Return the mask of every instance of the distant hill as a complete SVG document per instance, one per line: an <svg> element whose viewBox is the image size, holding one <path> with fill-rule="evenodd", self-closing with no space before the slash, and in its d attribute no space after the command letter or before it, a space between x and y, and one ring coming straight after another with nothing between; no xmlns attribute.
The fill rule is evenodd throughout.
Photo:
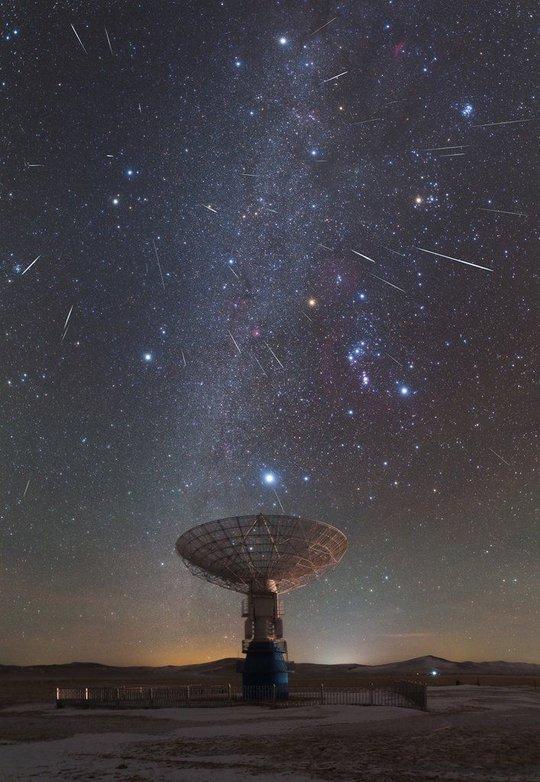
<svg viewBox="0 0 540 782"><path fill-rule="evenodd" d="M338 664L298 663L295 666L296 673L303 677L327 679L337 675L354 680L355 676L385 675L390 676L431 675L435 670L439 675L512 676L540 677L540 664L500 661L475 662L471 661L453 661L430 655L373 666L352 663ZM214 679L234 675L236 671L237 658L226 658L198 664L177 666L171 665L159 667L141 666L113 666L92 662L73 662L61 664L24 666L8 665L0 665L0 676L12 674L19 676L80 678L91 674L100 678L114 678L120 676L126 676L131 679L138 676L151 677L158 679L171 679L176 676Z"/></svg>

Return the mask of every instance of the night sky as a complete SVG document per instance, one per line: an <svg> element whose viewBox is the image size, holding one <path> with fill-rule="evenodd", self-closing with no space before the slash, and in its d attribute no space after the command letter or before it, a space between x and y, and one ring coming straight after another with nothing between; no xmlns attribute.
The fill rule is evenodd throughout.
<svg viewBox="0 0 540 782"><path fill-rule="evenodd" d="M0 447L1 468L0 659L21 664L86 660L114 663L178 664L238 655L243 631L239 596L192 577L173 550L176 537L192 525L221 516L279 511L333 523L349 535L349 549L340 566L317 583L285 597L285 636L295 661L376 663L430 653L451 658L534 660L538 641L531 601L536 556L532 522L535 443L533 405L533 200L532 3L363 0L343 2L51 2L5 2L0 22L0 275L2 331Z"/></svg>

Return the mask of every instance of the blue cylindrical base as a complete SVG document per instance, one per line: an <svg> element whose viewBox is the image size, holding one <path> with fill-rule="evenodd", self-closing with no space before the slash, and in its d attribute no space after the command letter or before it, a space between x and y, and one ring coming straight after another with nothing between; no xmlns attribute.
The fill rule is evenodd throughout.
<svg viewBox="0 0 540 782"><path fill-rule="evenodd" d="M271 694L275 694L275 698L282 700L288 698L288 666L281 646L271 641L252 641L249 645L243 670L243 677L244 699L249 700L258 700ZM268 687L268 692L265 696L263 691Z"/></svg>

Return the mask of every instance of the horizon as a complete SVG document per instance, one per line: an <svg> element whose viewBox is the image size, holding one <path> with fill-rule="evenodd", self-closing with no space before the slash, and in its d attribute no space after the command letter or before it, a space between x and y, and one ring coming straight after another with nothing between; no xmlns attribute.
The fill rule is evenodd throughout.
<svg viewBox="0 0 540 782"><path fill-rule="evenodd" d="M76 659L62 662L35 663L26 663L4 662L0 659L0 666L33 667L58 666L81 665L101 665L105 667L143 667L154 668L177 667L187 667L199 665L208 665L226 660L234 660L243 659L243 655L239 652L238 656L227 656L219 658L200 660L182 663L163 663L155 664L140 662L125 663L103 662L99 660L81 660ZM512 660L500 658L494 659L478 659L468 658L459 660L427 653L408 658L388 660L384 662L368 663L360 663L352 661L334 662L322 662L310 660L294 660L294 664L302 664L326 666L341 666L345 665L367 667L376 667L415 661L415 660L432 659L453 663L463 663L470 662L479 664L484 663L499 663L533 665L540 665L536 660Z"/></svg>

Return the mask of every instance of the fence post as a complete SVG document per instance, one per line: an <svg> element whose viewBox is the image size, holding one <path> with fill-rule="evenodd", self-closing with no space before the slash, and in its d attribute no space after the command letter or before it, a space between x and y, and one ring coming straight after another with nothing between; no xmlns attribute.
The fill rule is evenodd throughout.
<svg viewBox="0 0 540 782"><path fill-rule="evenodd" d="M373 705L373 689L370 683L369 688L369 704L370 706Z"/></svg>
<svg viewBox="0 0 540 782"><path fill-rule="evenodd" d="M229 682L227 686L228 690L228 698L229 702L232 702L232 688L230 683Z"/></svg>
<svg viewBox="0 0 540 782"><path fill-rule="evenodd" d="M276 700L276 684L273 684L272 687L272 701L275 702Z"/></svg>
<svg viewBox="0 0 540 782"><path fill-rule="evenodd" d="M187 685L186 688L186 696L187 704L189 707L190 703L190 685Z"/></svg>
<svg viewBox="0 0 540 782"><path fill-rule="evenodd" d="M320 701L321 705L324 704L324 685L322 682L320 685Z"/></svg>
<svg viewBox="0 0 540 782"><path fill-rule="evenodd" d="M154 704L154 691L152 687L150 689L150 703L152 707Z"/></svg>

